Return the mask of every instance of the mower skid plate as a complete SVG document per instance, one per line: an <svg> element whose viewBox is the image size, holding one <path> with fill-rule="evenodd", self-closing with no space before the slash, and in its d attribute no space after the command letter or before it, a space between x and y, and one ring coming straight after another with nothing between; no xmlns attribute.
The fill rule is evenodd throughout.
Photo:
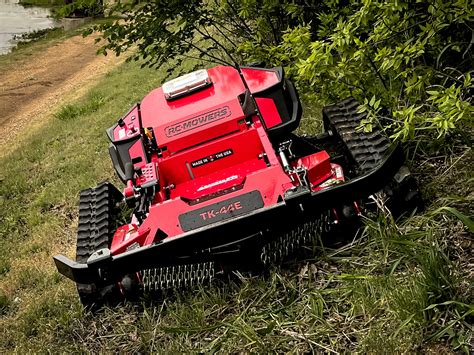
<svg viewBox="0 0 474 355"><path fill-rule="evenodd" d="M53 257L56 266L58 270L61 274L78 283L86 283L84 284L93 283L95 280L98 273L92 269L88 267L88 264L79 263L72 260L63 255L57 255Z"/></svg>
<svg viewBox="0 0 474 355"><path fill-rule="evenodd" d="M262 246L278 236L281 231L289 228L289 224L298 224L316 216L320 212L347 202L351 202L367 196L380 190L386 186L404 163L404 156L403 151L399 145L393 145L386 155L383 161L374 169L349 181L315 192L305 189L290 191L285 195L284 200L270 207L260 208L231 219L224 220L192 230L176 237L166 238L159 243L134 249L117 255L111 255L99 262L90 261L86 264L77 263L62 255L55 256L54 260L59 272L70 279L78 283L89 283L104 282L104 275L107 282L111 283L121 279L125 275L149 268L213 260L223 246L239 246L243 245Z"/></svg>

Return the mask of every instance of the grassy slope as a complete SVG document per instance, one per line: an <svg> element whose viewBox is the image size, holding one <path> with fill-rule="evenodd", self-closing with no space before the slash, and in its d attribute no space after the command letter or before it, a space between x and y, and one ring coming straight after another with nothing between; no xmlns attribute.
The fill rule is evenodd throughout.
<svg viewBox="0 0 474 355"><path fill-rule="evenodd" d="M318 249L316 258L291 264L272 272L268 278L257 277L201 289L171 297L163 303L129 306L107 310L95 316L83 311L76 296L73 284L58 275L52 261L52 255L61 252L73 257L77 211L76 204L79 190L105 179L114 179L107 151L107 142L104 132L118 117L162 80L162 71L141 69L135 64L125 64L110 74L82 100L60 109L44 128L23 137L23 147L1 161L0 312L0 352L19 351L158 351L208 350L265 352L272 351L333 351L364 350L389 352L431 348L437 351L466 348L471 336L466 322L472 319L472 307L466 304L473 296L468 284L472 279L472 262L469 270L469 249L472 245L465 227L448 213L441 214L425 213L396 226L387 218L369 222L364 236L354 243L338 251ZM425 190L432 198L431 212L449 196L459 209L467 211L473 190L466 183L470 173L466 166L472 165L472 156L461 146L459 154L464 156L454 164L437 160L427 160L421 170L425 172ZM428 306L448 301L458 301L427 310ZM450 187L440 191L440 182ZM448 174L439 174L449 168Z"/></svg>

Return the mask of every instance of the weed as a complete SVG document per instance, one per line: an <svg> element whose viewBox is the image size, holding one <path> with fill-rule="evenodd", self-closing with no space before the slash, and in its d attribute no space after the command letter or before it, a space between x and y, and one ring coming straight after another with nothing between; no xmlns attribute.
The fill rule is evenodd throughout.
<svg viewBox="0 0 474 355"><path fill-rule="evenodd" d="M57 119L63 120L67 120L76 118L84 113L83 108L83 107L76 105L70 104L63 106L55 115Z"/></svg>
<svg viewBox="0 0 474 355"><path fill-rule="evenodd" d="M61 35L64 31L60 28L47 28L30 32L24 33L20 35L15 35L14 40L18 42L17 47L23 46L33 41L37 41L41 39L57 37Z"/></svg>
<svg viewBox="0 0 474 355"><path fill-rule="evenodd" d="M11 301L9 297L2 293L0 293L0 315L6 314L8 311L11 304Z"/></svg>
<svg viewBox="0 0 474 355"><path fill-rule="evenodd" d="M106 100L102 94L98 92L94 92L89 94L87 98L83 102L74 104L68 104L62 107L59 111L55 113L55 117L60 120L66 121L76 119L81 116L83 116L92 113L97 112L99 108L105 104Z"/></svg>

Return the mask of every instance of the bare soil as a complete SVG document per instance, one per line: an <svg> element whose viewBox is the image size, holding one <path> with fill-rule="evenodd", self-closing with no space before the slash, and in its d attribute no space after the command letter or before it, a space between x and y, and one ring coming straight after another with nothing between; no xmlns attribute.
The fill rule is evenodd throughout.
<svg viewBox="0 0 474 355"><path fill-rule="evenodd" d="M65 103L65 98L69 99L77 97L83 94L104 74L122 60L114 55L105 56L95 54L99 46L93 42L96 36L83 37L78 35L58 42L53 43L43 51L37 52L32 56L0 68L0 129L2 133L0 137L0 155L4 155L14 143L16 137L34 125L41 124L50 117L52 113Z"/></svg>

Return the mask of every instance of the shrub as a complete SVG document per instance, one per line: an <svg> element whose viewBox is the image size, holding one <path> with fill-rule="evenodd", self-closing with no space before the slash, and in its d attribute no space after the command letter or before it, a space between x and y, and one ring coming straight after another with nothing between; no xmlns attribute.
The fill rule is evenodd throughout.
<svg viewBox="0 0 474 355"><path fill-rule="evenodd" d="M466 129L472 129L472 42L473 11L468 0L453 1L433 0L421 2L390 0L343 2L339 1L279 1L225 0L221 1L181 0L168 1L157 0L153 2L120 4L116 9L126 15L125 20L98 26L106 40L101 51L112 50L119 54L137 45L138 49L130 59L146 58L144 65L158 66L171 62L178 64L189 58L225 64L233 64L256 60L265 62L269 65L283 65L307 97L316 98L323 103L353 96L364 103L362 110L369 110L370 124L376 124L381 120L394 139L407 140L418 138L443 139L453 135L462 136ZM171 64L169 73L176 67Z"/></svg>

